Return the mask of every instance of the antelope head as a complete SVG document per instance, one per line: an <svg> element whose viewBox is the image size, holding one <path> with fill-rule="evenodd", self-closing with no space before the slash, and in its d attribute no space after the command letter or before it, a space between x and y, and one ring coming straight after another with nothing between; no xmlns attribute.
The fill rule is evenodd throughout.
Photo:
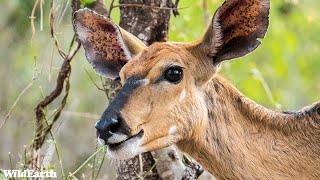
<svg viewBox="0 0 320 180"><path fill-rule="evenodd" d="M222 62L244 56L253 51L261 44L258 39L264 37L268 27L269 5L269 0L227 0L217 9L207 30L203 37L193 42L187 43L155 43L148 47L131 34L120 28L109 19L90 10L84 9L77 11L74 15L74 26L78 36L85 50L86 57L98 73L109 78L120 78L123 87L95 125L99 140L109 146L109 156L118 159L125 159L133 157L140 153L166 147L178 143L183 140L192 138L206 127L208 123L208 109L205 102L208 97L203 93L209 83L217 73Z"/></svg>

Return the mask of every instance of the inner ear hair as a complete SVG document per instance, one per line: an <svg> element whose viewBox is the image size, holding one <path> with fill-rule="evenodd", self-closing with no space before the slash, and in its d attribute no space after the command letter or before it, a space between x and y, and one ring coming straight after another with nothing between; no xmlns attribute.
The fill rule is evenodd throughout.
<svg viewBox="0 0 320 180"><path fill-rule="evenodd" d="M123 66L135 55L141 52L146 46L137 38L133 35L117 26L112 20L89 9L85 8L86 9L81 9L75 12L73 18L73 22L76 33L84 48L86 57L88 61L93 67L97 73L106 77L113 79L119 77L119 73Z"/></svg>
<svg viewBox="0 0 320 180"><path fill-rule="evenodd" d="M219 63L222 61L242 57L254 51L261 43L260 39L264 38L268 28L269 22L269 18L270 0L227 0L217 9L207 30L202 39L202 45L205 46L206 53L211 56L215 63Z"/></svg>

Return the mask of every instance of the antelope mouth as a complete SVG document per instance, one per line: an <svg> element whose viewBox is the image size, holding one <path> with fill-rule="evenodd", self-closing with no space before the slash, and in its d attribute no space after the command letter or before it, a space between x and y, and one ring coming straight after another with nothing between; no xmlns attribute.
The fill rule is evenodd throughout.
<svg viewBox="0 0 320 180"><path fill-rule="evenodd" d="M109 142L108 146L110 150L116 150L127 144L139 139L144 135L144 130L141 130L140 132L135 135L132 136L122 141L117 143L114 143L110 144Z"/></svg>

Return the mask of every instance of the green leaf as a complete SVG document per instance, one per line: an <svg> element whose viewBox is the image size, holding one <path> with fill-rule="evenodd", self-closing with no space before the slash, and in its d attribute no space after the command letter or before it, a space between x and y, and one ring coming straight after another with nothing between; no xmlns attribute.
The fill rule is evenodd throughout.
<svg viewBox="0 0 320 180"><path fill-rule="evenodd" d="M89 6L95 2L95 0L81 0L81 7L84 7L82 8L87 7Z"/></svg>

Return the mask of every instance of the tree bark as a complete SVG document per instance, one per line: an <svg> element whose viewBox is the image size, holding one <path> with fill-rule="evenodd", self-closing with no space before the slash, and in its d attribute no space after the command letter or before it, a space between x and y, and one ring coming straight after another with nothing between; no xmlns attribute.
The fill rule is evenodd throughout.
<svg viewBox="0 0 320 180"><path fill-rule="evenodd" d="M171 146L151 153L147 152L128 160L120 161L117 170L117 180L136 179L146 179L150 180L159 179L196 179L201 175L203 171L200 165L191 161L183 161L182 155L176 151L175 147ZM141 40L147 45L150 45L155 42L163 42L167 41L171 11L170 8L175 8L175 6L171 0L119 0L121 17L120 18L120 26L124 29L133 34ZM174 9L176 14L178 9Z"/></svg>
<svg viewBox="0 0 320 180"><path fill-rule="evenodd" d="M120 20L120 26L125 29L129 32L133 34L141 40L147 45L151 45L155 41L162 42L167 41L171 9L160 9L163 8L172 8L173 6L171 0L119 0L121 17Z"/></svg>

